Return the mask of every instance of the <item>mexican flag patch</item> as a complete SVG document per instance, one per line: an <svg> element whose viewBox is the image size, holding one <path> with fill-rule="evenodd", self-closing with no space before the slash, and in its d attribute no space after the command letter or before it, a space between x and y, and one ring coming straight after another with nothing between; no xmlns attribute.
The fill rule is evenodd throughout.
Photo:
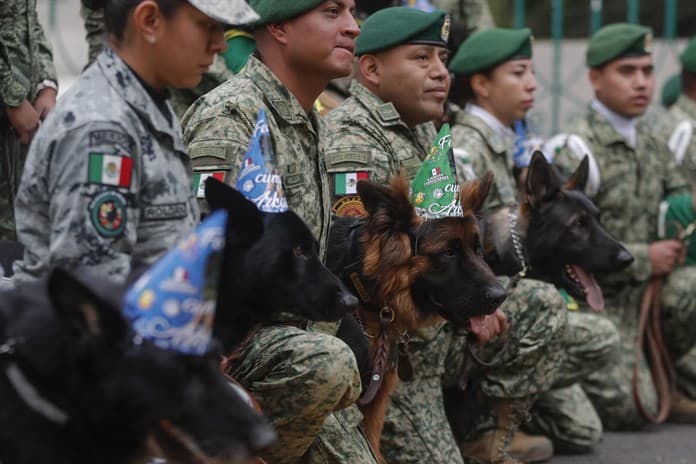
<svg viewBox="0 0 696 464"><path fill-rule="evenodd" d="M368 180L368 171L360 171L358 172L354 172L336 173L334 178L335 182L335 195L342 195L357 194L357 184L359 180Z"/></svg>
<svg viewBox="0 0 696 464"><path fill-rule="evenodd" d="M113 155L108 155L101 153L93 153L89 153L89 165L88 182L126 188L130 187L132 174L133 162L132 158L127 156Z"/></svg>
<svg viewBox="0 0 696 464"><path fill-rule="evenodd" d="M224 182L225 172L223 171L216 171L212 172L195 172L193 178L193 190L197 198L205 198L205 182L207 178L212 177L220 181L220 182Z"/></svg>

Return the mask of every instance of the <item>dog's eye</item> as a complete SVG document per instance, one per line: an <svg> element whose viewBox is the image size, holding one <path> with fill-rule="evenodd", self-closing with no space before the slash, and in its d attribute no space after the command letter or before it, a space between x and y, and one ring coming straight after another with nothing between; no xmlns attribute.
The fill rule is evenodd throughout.
<svg viewBox="0 0 696 464"><path fill-rule="evenodd" d="M299 257L304 255L304 249L300 246L295 246L292 251L295 256Z"/></svg>
<svg viewBox="0 0 696 464"><path fill-rule="evenodd" d="M586 220L584 216L579 216L581 217L577 217L573 222L572 226L580 228L585 226L585 224Z"/></svg>

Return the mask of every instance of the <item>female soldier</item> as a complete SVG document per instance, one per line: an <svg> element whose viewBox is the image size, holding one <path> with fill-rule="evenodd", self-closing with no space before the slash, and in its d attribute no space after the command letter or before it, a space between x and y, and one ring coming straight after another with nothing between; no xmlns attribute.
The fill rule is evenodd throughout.
<svg viewBox="0 0 696 464"><path fill-rule="evenodd" d="M123 281L135 266L150 264L192 230L200 215L192 189L190 161L182 143L181 129L167 100L166 87L187 88L196 86L216 55L224 49L223 23L242 24L259 18L243 0L95 0L93 6L105 8L105 25L109 35L109 45L58 103L54 111L42 126L31 146L17 199L17 234L25 249L23 261L15 263L15 281L39 278L55 265L68 269L85 268L117 281Z"/></svg>
<svg viewBox="0 0 696 464"><path fill-rule="evenodd" d="M465 108L456 113L452 122L451 133L459 182L493 171L494 181L485 203L484 210L516 205L518 200L516 183L513 174L513 145L515 141L514 123L524 119L533 104L537 85L532 64L532 37L529 29L490 29L473 34L460 47L450 65L450 70L456 74L452 92L456 103ZM565 358L556 376L547 378L547 384L529 384L521 378L511 378L498 385L503 395L483 391L484 397L490 394L496 413L502 398L519 398L528 405L535 403L532 416L534 429L550 437L558 451L589 452L601 437L601 423L592 405L577 383L590 371L572 372L566 367L581 359L592 360L584 365L595 363L593 370L606 362L616 339L616 329L593 314L567 312L568 321L563 343ZM537 280L521 279L502 307L514 326L521 327L514 314L525 315L530 307L541 301L555 313L562 314L565 304L552 285ZM532 442L544 443L540 436L532 439L522 434L515 434L509 452L524 461L538 459L516 452L519 443L527 443L526 449L540 449ZM474 435L475 439L462 443L463 454L475 456L492 439L490 434ZM543 346L537 355L542 358L550 355Z"/></svg>

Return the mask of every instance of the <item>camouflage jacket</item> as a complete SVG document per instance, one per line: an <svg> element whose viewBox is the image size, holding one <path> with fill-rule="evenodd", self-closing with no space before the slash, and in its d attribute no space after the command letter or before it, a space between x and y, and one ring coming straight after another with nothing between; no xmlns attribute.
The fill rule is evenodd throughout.
<svg viewBox="0 0 696 464"><path fill-rule="evenodd" d="M86 33L86 39L88 46L88 65L95 61L97 57L105 47L106 43L106 35L104 23L104 12L103 8L94 9L87 7L81 3L80 14L83 20Z"/></svg>
<svg viewBox="0 0 696 464"><path fill-rule="evenodd" d="M354 81L350 88L351 96L327 116L326 144L324 153L330 181L334 214L340 215L349 214L357 198L353 185L344 190L345 182L341 185L341 180L352 174L359 178L367 178L381 184L388 184L390 178L402 170L409 179L415 175L436 135L435 129L432 123L423 124L411 129L402 121L393 104L385 103L360 83Z"/></svg>
<svg viewBox="0 0 696 464"><path fill-rule="evenodd" d="M0 104L15 107L20 105L24 99L33 100L37 91L37 85L46 80L51 80L57 83L57 77L50 46L39 21L36 10L36 0L3 0L0 9Z"/></svg>
<svg viewBox="0 0 696 464"><path fill-rule="evenodd" d="M56 265L67 269L84 268L122 282L134 265L149 265L191 231L198 219L198 207L191 190L191 167L181 139L181 131L176 119L170 125L129 67L111 49L106 49L62 98L41 127L31 145L16 202L17 236L26 248L24 260L15 264L15 279L39 278Z"/></svg>
<svg viewBox="0 0 696 464"><path fill-rule="evenodd" d="M509 140L499 135L482 119L461 109L456 113L451 125L451 135L458 181L460 183L485 175L487 171L492 171L494 175L493 184L484 204L484 209L496 209L503 206L514 205L517 201L517 189L515 180L512 174L513 170L512 157L509 155L513 140Z"/></svg>
<svg viewBox="0 0 696 464"><path fill-rule="evenodd" d="M495 27L488 0L431 0L433 5L451 15L453 21L459 22L471 33L481 30Z"/></svg>
<svg viewBox="0 0 696 464"><path fill-rule="evenodd" d="M696 185L696 134L694 134L696 127L696 102L682 93L674 104L665 112L657 123L656 134L663 142L667 143L675 158L677 165L681 167L681 172L692 188Z"/></svg>
<svg viewBox="0 0 696 464"><path fill-rule="evenodd" d="M234 185L253 131L259 109L265 109L278 165L289 207L302 217L319 241L322 255L325 251L330 215L329 195L326 168L320 155L322 142L322 121L314 109L307 115L297 100L272 72L259 60L252 56L242 72L199 99L189 108L182 121L184 128L184 140L189 149L195 173L221 172L228 184Z"/></svg>
<svg viewBox="0 0 696 464"><path fill-rule="evenodd" d="M648 244L657 240L659 204L665 196L685 188L686 183L676 168L673 157L665 143L654 136L644 122L638 122L636 148L631 148L624 139L603 116L591 107L589 113L567 132L577 135L586 143L596 162L599 173L599 189L592 199L599 208L602 224L611 235L620 240L636 259L625 271L601 278L602 289L610 296L619 288L628 284L646 282L652 273L648 253ZM553 161L565 175L573 172L585 154L575 153L568 146L559 148Z"/></svg>

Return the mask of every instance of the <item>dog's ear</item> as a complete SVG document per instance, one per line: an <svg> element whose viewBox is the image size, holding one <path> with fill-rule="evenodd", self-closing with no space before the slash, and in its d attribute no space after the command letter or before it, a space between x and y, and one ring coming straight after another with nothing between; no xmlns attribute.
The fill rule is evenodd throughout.
<svg viewBox="0 0 696 464"><path fill-rule="evenodd" d="M255 241L263 232L263 223L262 214L255 205L237 190L211 177L206 179L205 190L206 199L211 210L223 209L227 210L229 214L228 221L228 231L234 241L239 242L247 243Z"/></svg>
<svg viewBox="0 0 696 464"><path fill-rule="evenodd" d="M489 192L493 179L493 173L489 171L482 179L478 179L466 182L460 186L460 200L462 208L462 211L476 213L480 211Z"/></svg>
<svg viewBox="0 0 696 464"><path fill-rule="evenodd" d="M379 215L388 219L395 230L409 230L414 212L413 208L408 197L408 181L400 175L393 178L391 182L391 188L383 186L373 182L365 181L359 181L357 185L357 191L366 210L371 218Z"/></svg>
<svg viewBox="0 0 696 464"><path fill-rule="evenodd" d="M582 160L580 164L575 171L567 180L564 185L564 189L569 190L575 190L584 191L588 179L589 173L589 158L586 154Z"/></svg>
<svg viewBox="0 0 696 464"><path fill-rule="evenodd" d="M553 168L547 161L545 157L540 151L536 151L533 155L530 163L525 186L525 193L528 201L531 205L536 206L555 197L560 192L561 184Z"/></svg>
<svg viewBox="0 0 696 464"><path fill-rule="evenodd" d="M76 341L99 338L115 344L127 331L127 323L121 314L120 309L100 298L89 286L67 272L59 268L52 270L48 278L48 294L53 307L58 317L72 340Z"/></svg>

